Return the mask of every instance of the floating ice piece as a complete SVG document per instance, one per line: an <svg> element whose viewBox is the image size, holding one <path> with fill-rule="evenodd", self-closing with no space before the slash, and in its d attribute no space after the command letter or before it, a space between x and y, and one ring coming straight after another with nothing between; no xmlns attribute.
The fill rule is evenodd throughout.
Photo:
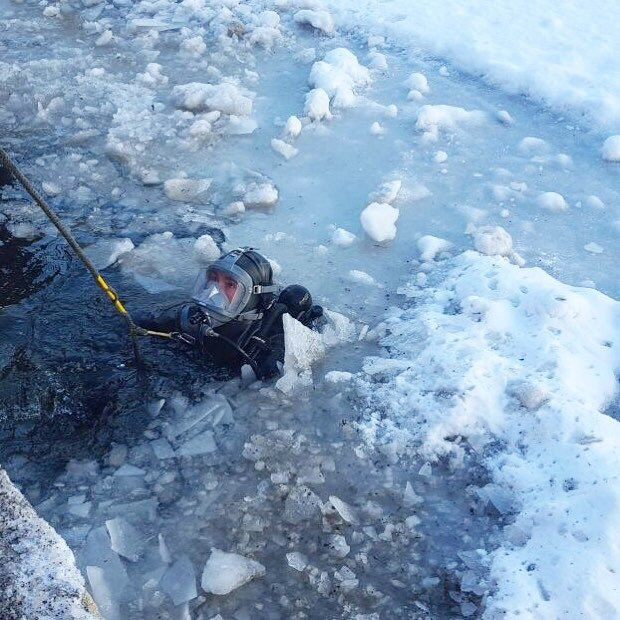
<svg viewBox="0 0 620 620"><path fill-rule="evenodd" d="M442 252L448 251L453 246L450 242L444 239L429 235L426 235L417 240L417 245L421 259L425 262L433 261L436 257L436 256Z"/></svg>
<svg viewBox="0 0 620 620"><path fill-rule="evenodd" d="M86 248L86 253L98 270L103 270L116 262L120 256L130 251L135 247L130 238L122 238L120 239L113 239L101 240Z"/></svg>
<svg viewBox="0 0 620 620"><path fill-rule="evenodd" d="M483 254L488 255L511 256L513 249L513 243L510 235L504 228L497 226L485 226L477 229L474 235L474 243L476 250Z"/></svg>
<svg viewBox="0 0 620 620"><path fill-rule="evenodd" d="M86 566L86 572L94 599L98 609L103 618L107 620L121 620L119 600L115 597L118 593L108 579L105 571L101 568L97 566Z"/></svg>
<svg viewBox="0 0 620 620"><path fill-rule="evenodd" d="M226 130L229 135L250 135L257 129L258 125L254 119L235 115L230 115L228 125Z"/></svg>
<svg viewBox="0 0 620 620"><path fill-rule="evenodd" d="M403 503L408 507L412 507L421 504L423 501L421 497L415 493L411 484L409 481L407 481L403 495Z"/></svg>
<svg viewBox="0 0 620 620"><path fill-rule="evenodd" d="M606 139L603 145L601 153L604 160L612 162L620 162L620 135L613 135Z"/></svg>
<svg viewBox="0 0 620 620"><path fill-rule="evenodd" d="M370 83L371 79L369 70L358 62L357 57L349 50L345 48L337 48L327 53L322 61L314 62L308 81L313 88L322 88L330 98L332 105L336 108L347 108L355 105L356 99L355 90Z"/></svg>
<svg viewBox="0 0 620 620"><path fill-rule="evenodd" d="M231 83L222 83L217 85L194 82L187 84L175 86L172 92L172 97L175 105L179 108L191 111L217 110L225 114L240 116L249 116L252 111L252 93Z"/></svg>
<svg viewBox="0 0 620 620"><path fill-rule="evenodd" d="M291 138L297 138L300 134L302 130L302 124L298 117L293 115L289 117L285 125L284 131L285 135Z"/></svg>
<svg viewBox="0 0 620 620"><path fill-rule="evenodd" d="M326 323L321 330L321 335L325 346L330 347L345 342L354 342L357 338L357 334L355 324L346 316L328 309L324 307L324 317Z"/></svg>
<svg viewBox="0 0 620 620"><path fill-rule="evenodd" d="M150 442L151 447L157 459L159 460L172 458L176 455L170 444L165 438L160 438L154 440Z"/></svg>
<svg viewBox="0 0 620 620"><path fill-rule="evenodd" d="M350 524L357 524L359 521L355 512L353 508L348 504L336 496L334 495L329 496L329 501L340 516L344 521Z"/></svg>
<svg viewBox="0 0 620 620"><path fill-rule="evenodd" d="M288 160L297 155L299 151L295 147L288 143L279 139L275 138L271 140L271 145L272 149L278 153L287 160Z"/></svg>
<svg viewBox="0 0 620 620"><path fill-rule="evenodd" d="M217 259L221 253L219 248L214 240L208 233L199 237L194 244L194 250L201 260L208 262L211 262Z"/></svg>
<svg viewBox="0 0 620 620"><path fill-rule="evenodd" d="M598 244L594 242L591 242L585 245L584 244L584 249L588 252L594 254L600 254L604 251L603 247Z"/></svg>
<svg viewBox="0 0 620 620"><path fill-rule="evenodd" d="M418 472L418 475L422 477L431 477L432 475L432 467L430 463L431 462L427 462L422 465L422 466Z"/></svg>
<svg viewBox="0 0 620 620"><path fill-rule="evenodd" d="M198 35L196 36L187 38L182 40L179 48L181 53L187 56L195 58L199 58L206 51L207 47L202 37Z"/></svg>
<svg viewBox="0 0 620 620"><path fill-rule="evenodd" d="M129 519L133 522L144 521L153 522L156 518L158 502L156 498L150 498L131 502L115 504L107 508L107 514L111 517L121 516Z"/></svg>
<svg viewBox="0 0 620 620"><path fill-rule="evenodd" d="M365 285L370 286L379 286L379 284L372 276L365 272L360 270L350 270L348 273L348 279L354 282Z"/></svg>
<svg viewBox="0 0 620 620"><path fill-rule="evenodd" d="M248 188L243 197L243 202L246 208L266 208L274 206L278 200L279 196L277 188L272 183L252 183Z"/></svg>
<svg viewBox="0 0 620 620"><path fill-rule="evenodd" d="M281 32L277 27L267 26L257 26L252 31L249 37L249 41L251 45L260 45L269 51L281 37Z"/></svg>
<svg viewBox="0 0 620 620"><path fill-rule="evenodd" d="M523 138L519 144L519 149L523 154L530 155L542 155L548 153L550 150L550 145L544 140L540 138L528 136L528 137Z"/></svg>
<svg viewBox="0 0 620 620"><path fill-rule="evenodd" d="M217 451L217 445L215 442L213 431L207 430L197 435L185 443L179 448L177 450L177 454L181 456L196 456L211 453Z"/></svg>
<svg viewBox="0 0 620 620"><path fill-rule="evenodd" d="M436 163L443 163L448 160L448 155L445 151L439 150L440 151L436 151L433 157L433 161Z"/></svg>
<svg viewBox="0 0 620 620"><path fill-rule="evenodd" d="M170 200L193 203L202 203L206 201L208 191L212 183L212 179L199 179L175 178L164 181L164 191L166 195Z"/></svg>
<svg viewBox="0 0 620 620"><path fill-rule="evenodd" d="M509 112L505 110L501 110L497 112L496 117L499 122L507 126L513 125L514 121Z"/></svg>
<svg viewBox="0 0 620 620"><path fill-rule="evenodd" d="M161 579L160 584L162 588L171 598L175 605L180 605L190 601L197 597L196 579L194 565L185 554L171 565Z"/></svg>
<svg viewBox="0 0 620 620"><path fill-rule="evenodd" d="M304 570L308 563L307 557L303 554L299 552L291 552L286 554L287 563L290 567L300 572Z"/></svg>
<svg viewBox="0 0 620 620"><path fill-rule="evenodd" d="M514 493L510 490L504 487L494 483L489 483L477 491L479 496L484 500L485 499L493 505L499 513L503 515L514 512L516 506Z"/></svg>
<svg viewBox="0 0 620 620"><path fill-rule="evenodd" d="M142 469L130 464L125 463L119 468L115 471L114 475L115 477L134 476L143 476L146 472Z"/></svg>
<svg viewBox="0 0 620 620"><path fill-rule="evenodd" d="M594 195L590 195L585 199L585 203L588 207L601 210L605 209L605 204L598 196Z"/></svg>
<svg viewBox="0 0 620 620"><path fill-rule="evenodd" d="M224 595L228 594L256 577L262 577L265 573L265 567L260 563L235 553L227 553L213 548L202 573L201 586L206 592L218 595Z"/></svg>
<svg viewBox="0 0 620 620"><path fill-rule="evenodd" d="M326 11L320 10L310 10L306 9L297 12L294 16L294 21L299 24L306 24L328 35L332 35L335 30L334 23L331 14Z"/></svg>
<svg viewBox="0 0 620 620"><path fill-rule="evenodd" d="M342 228L337 228L332 232L331 240L333 244L342 247L350 247L354 242L356 238L354 234Z"/></svg>
<svg viewBox="0 0 620 620"><path fill-rule="evenodd" d="M320 515L321 501L319 497L309 488L303 485L298 485L293 488L288 495L285 501L285 507L283 517L286 522L296 524L313 519L317 519Z"/></svg>
<svg viewBox="0 0 620 620"><path fill-rule="evenodd" d="M402 186L402 180L393 180L382 184L379 190L370 194L369 199L373 202L377 202L387 204L392 204L397 198Z"/></svg>
<svg viewBox="0 0 620 620"><path fill-rule="evenodd" d="M151 294L157 294L162 292L175 290L179 288L178 286L169 283L164 280L147 276L137 273L133 273L133 276L137 283L141 285L145 290Z"/></svg>
<svg viewBox="0 0 620 620"><path fill-rule="evenodd" d="M137 81L147 86L153 87L158 86L163 86L167 84L169 80L169 78L161 73L163 66L157 63L148 63L144 73L138 73L136 77Z"/></svg>
<svg viewBox="0 0 620 620"><path fill-rule="evenodd" d="M286 313L283 318L285 341L284 374L276 383L275 387L286 394L291 394L295 389L312 386L312 375L311 366L325 355L325 345L321 335L311 330Z"/></svg>
<svg viewBox="0 0 620 620"><path fill-rule="evenodd" d="M211 123L206 119L199 119L192 124L189 128L188 133L191 137L199 139L204 140L210 137L212 133L212 127Z"/></svg>
<svg viewBox="0 0 620 620"><path fill-rule="evenodd" d="M399 216L399 210L386 203L381 203L373 202L364 209L360 215L360 219L363 229L370 238L380 243L393 240L395 238L397 230L395 224Z"/></svg>
<svg viewBox="0 0 620 620"><path fill-rule="evenodd" d="M143 552L145 544L145 540L141 533L137 530L125 519L121 517L117 517L106 521L106 525L111 541L111 549L123 557L133 562L137 561Z"/></svg>
<svg viewBox="0 0 620 620"><path fill-rule="evenodd" d="M413 72L409 77L404 83L404 86L410 89L414 89L418 91L422 94L427 94L430 90L426 76L424 74L417 72Z"/></svg>
<svg viewBox="0 0 620 620"><path fill-rule="evenodd" d="M324 378L326 382L335 384L340 383L349 382L354 376L352 373L344 371L331 371L326 374Z"/></svg>
<svg viewBox="0 0 620 620"><path fill-rule="evenodd" d="M81 553L81 559L84 565L89 566L96 566L103 570L105 575L105 581L109 586L116 597L120 596L123 590L129 582L128 575L119 556L110 548L111 542L105 527L101 526L92 530L87 536L86 541Z"/></svg>
<svg viewBox="0 0 620 620"><path fill-rule="evenodd" d="M569 209L568 205L561 194L554 192L544 192L538 196L537 201L538 206L547 210L557 212Z"/></svg>
<svg viewBox="0 0 620 620"><path fill-rule="evenodd" d="M385 133L385 129L382 127L380 123L375 121L371 124L370 131L371 135L381 135Z"/></svg>
<svg viewBox="0 0 620 620"><path fill-rule="evenodd" d="M309 117L311 121L320 121L324 119L328 120L332 117L329 106L330 100L328 94L321 88L315 88L308 93L305 100L304 110L304 114Z"/></svg>
<svg viewBox="0 0 620 620"><path fill-rule="evenodd" d="M60 194L62 190L58 184L51 182L43 182L42 187L43 191L50 197L56 196Z"/></svg>
<svg viewBox="0 0 620 620"><path fill-rule="evenodd" d="M347 543L346 538L342 535L336 534L331 537L329 548L337 557L342 558L346 557L350 551L350 547Z"/></svg>
<svg viewBox="0 0 620 620"><path fill-rule="evenodd" d="M421 183L414 183L407 191L407 196L410 200L414 201L418 201L426 198L432 195L431 191L427 187Z"/></svg>
<svg viewBox="0 0 620 620"><path fill-rule="evenodd" d="M373 51L368 54L369 66L373 69L377 71L388 71L388 65L387 60L385 55L377 51Z"/></svg>

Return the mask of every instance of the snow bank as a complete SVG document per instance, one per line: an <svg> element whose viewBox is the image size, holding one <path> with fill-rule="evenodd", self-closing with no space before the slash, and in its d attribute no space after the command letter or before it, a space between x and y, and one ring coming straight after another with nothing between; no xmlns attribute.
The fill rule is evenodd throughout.
<svg viewBox="0 0 620 620"><path fill-rule="evenodd" d="M311 70L308 82L314 88L323 89L328 95L334 108L348 108L354 106L356 101L355 91L370 82L370 71L365 67L360 65L355 55L349 50L345 48L337 48L327 53L322 61L315 62Z"/></svg>
<svg viewBox="0 0 620 620"><path fill-rule="evenodd" d="M85 587L83 578L76 566L73 554L65 542L50 525L38 517L31 505L13 485L4 470L0 470L0 565L0 617L7 620L25 618L42 618L74 620L94 620L101 617Z"/></svg>
<svg viewBox="0 0 620 620"><path fill-rule="evenodd" d="M481 75L490 83L516 94L526 94L562 110L587 113L591 122L602 127L620 129L620 39L617 35L617 25L620 21L620 5L614 0L597 0L591 4L576 0L566 0L560 4L548 0L527 4L527 9L512 0L499 0L491 5L481 0L469 1L466 6L459 0L444 0L439 8L435 0L389 0L379 3L369 0L327 0L326 5L333 12L338 24L346 27L357 28L363 23L372 35L386 35L392 40L410 48L423 48L440 57L449 59L456 67L475 75Z"/></svg>
<svg viewBox="0 0 620 620"><path fill-rule="evenodd" d="M620 592L616 586L620 567L620 488L616 482L620 464L620 424L603 413L617 395L620 364L620 303L594 290L565 286L538 268L519 268L503 258L483 256L470 250L444 264L448 275L435 287L423 288L410 307L392 311L387 318L388 335L382 342L390 351L390 358L366 358L366 378L360 384L373 413L362 427L369 442L384 444L385 451L397 454L419 450L430 461L446 454L458 468L464 450L473 450L492 476L492 484L478 490L505 514L501 547L484 558L491 581L497 584L486 600L485 618L496 618L503 612L529 617L617 617L620 613Z"/></svg>

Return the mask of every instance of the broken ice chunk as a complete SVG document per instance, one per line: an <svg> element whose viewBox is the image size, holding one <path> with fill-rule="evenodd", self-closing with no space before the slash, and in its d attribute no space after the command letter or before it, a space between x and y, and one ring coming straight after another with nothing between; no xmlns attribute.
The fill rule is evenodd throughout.
<svg viewBox="0 0 620 620"><path fill-rule="evenodd" d="M99 611L106 620L121 620L119 604L118 600L114 596L117 591L113 588L111 583L107 580L105 571L101 568L97 566L87 566L86 570L94 600Z"/></svg>
<svg viewBox="0 0 620 620"><path fill-rule="evenodd" d="M207 430L197 435L185 443L179 448L177 450L177 454L181 456L196 456L211 453L217 451L217 446L215 442L213 431Z"/></svg>
<svg viewBox="0 0 620 620"><path fill-rule="evenodd" d="M333 553L338 557L343 558L348 554L350 550L350 546L348 545L344 536L336 534L331 537L331 541L329 546Z"/></svg>
<svg viewBox="0 0 620 620"><path fill-rule="evenodd" d="M260 563L235 553L227 553L213 548L210 557L205 566L202 574L201 585L204 591L214 594L225 595L229 593L255 578L265 575L265 567Z"/></svg>
<svg viewBox="0 0 620 620"><path fill-rule="evenodd" d="M343 520L348 523L353 524L358 523L358 519L352 507L336 496L332 495L333 496L329 496L329 501L334 508Z"/></svg>
<svg viewBox="0 0 620 620"><path fill-rule="evenodd" d="M125 519L120 517L105 521L111 542L111 549L123 557L134 562L138 560L143 551L145 543L143 535L137 530Z"/></svg>
<svg viewBox="0 0 620 620"><path fill-rule="evenodd" d="M201 179L173 178L164 182L164 191L166 195L170 200L195 203L202 203L206 201L207 197L207 193L212 183L212 179Z"/></svg>
<svg viewBox="0 0 620 620"><path fill-rule="evenodd" d="M162 578L160 583L162 588L171 598L175 605L180 605L192 600L197 597L196 578L193 564L187 556L183 556L170 566Z"/></svg>
<svg viewBox="0 0 620 620"><path fill-rule="evenodd" d="M175 453L170 444L165 438L160 438L150 442L151 447L155 455L159 459L166 459L174 457Z"/></svg>
<svg viewBox="0 0 620 620"><path fill-rule="evenodd" d="M287 497L285 502L284 519L287 523L297 524L318 516L321 505L321 500L313 491L304 485L300 485L293 488Z"/></svg>
<svg viewBox="0 0 620 620"><path fill-rule="evenodd" d="M114 477L133 476L143 476L146 472L142 469L130 464L125 463L114 473Z"/></svg>
<svg viewBox="0 0 620 620"><path fill-rule="evenodd" d="M290 567L300 572L304 570L308 563L307 557L303 554L299 552L292 552L286 554L287 562Z"/></svg>
<svg viewBox="0 0 620 620"><path fill-rule="evenodd" d="M98 270L102 270L115 263L120 256L134 249L134 245L130 238L122 238L120 239L107 239L101 240L91 245L86 248L86 253Z"/></svg>

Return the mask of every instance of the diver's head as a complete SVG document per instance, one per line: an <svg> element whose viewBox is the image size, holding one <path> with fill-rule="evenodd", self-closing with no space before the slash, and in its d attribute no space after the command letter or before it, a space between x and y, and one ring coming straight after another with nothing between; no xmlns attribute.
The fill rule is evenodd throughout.
<svg viewBox="0 0 620 620"><path fill-rule="evenodd" d="M278 288L273 282L272 268L268 260L255 250L248 248L239 248L223 255L208 267L200 272L194 287L193 300L205 310L211 320L212 326L216 327L232 320L253 320L257 318L266 295L273 295Z"/></svg>

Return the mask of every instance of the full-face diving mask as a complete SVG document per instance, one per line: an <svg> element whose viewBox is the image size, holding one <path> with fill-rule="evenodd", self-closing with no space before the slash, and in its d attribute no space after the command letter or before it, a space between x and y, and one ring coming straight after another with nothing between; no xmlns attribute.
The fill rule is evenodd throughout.
<svg viewBox="0 0 620 620"><path fill-rule="evenodd" d="M242 248L225 254L206 269L201 270L196 281L192 296L193 300L206 311L214 328L231 320L252 320L260 315L255 308L257 304L251 302L259 295L275 292L279 288L271 283L271 268L267 260L255 251ZM263 281L267 280L269 284L256 283L256 280ZM255 272L253 277L248 271ZM268 271L265 270L265 263L268 267ZM243 268L238 262L244 264Z"/></svg>

